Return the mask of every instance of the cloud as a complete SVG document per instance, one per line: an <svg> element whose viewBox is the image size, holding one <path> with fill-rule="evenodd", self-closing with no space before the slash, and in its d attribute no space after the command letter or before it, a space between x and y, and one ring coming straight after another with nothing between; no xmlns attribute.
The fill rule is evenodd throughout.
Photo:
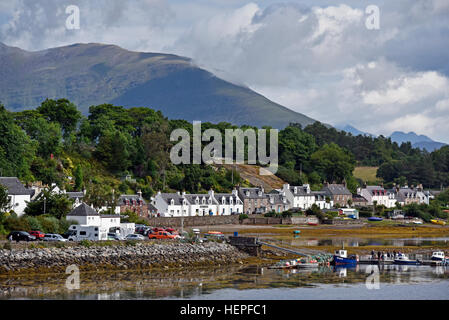
<svg viewBox="0 0 449 320"><path fill-rule="evenodd" d="M136 0L129 2L114 0L50 0L44 1L15 0L0 4L0 40L12 45L34 50L77 42L100 42L117 44L127 49L139 51L159 51L192 57L196 63L233 82L246 85L273 100L294 110L330 124L351 124L363 131L386 135L396 130L415 131L449 143L449 130L441 130L449 120L449 51L446 46L449 41L449 3L445 0L417 0L385 1L380 3L380 30L368 30L365 26L365 2L349 0L344 4L334 5L329 1L307 1L300 5L296 3L280 3L274 0L253 1L237 0L184 1L178 0ZM65 7L69 4L79 5L81 12L81 29L76 32L65 30ZM1 24L2 15L8 17L5 23Z"/></svg>

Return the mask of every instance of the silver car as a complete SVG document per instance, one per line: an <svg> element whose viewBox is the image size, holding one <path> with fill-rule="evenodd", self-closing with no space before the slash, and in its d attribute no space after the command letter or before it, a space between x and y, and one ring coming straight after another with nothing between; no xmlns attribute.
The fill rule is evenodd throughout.
<svg viewBox="0 0 449 320"><path fill-rule="evenodd" d="M57 234L45 234L43 241L53 241L62 242L66 242L69 241L61 236L62 235Z"/></svg>
<svg viewBox="0 0 449 320"><path fill-rule="evenodd" d="M139 234L130 234L126 236L126 240L145 240L145 237Z"/></svg>

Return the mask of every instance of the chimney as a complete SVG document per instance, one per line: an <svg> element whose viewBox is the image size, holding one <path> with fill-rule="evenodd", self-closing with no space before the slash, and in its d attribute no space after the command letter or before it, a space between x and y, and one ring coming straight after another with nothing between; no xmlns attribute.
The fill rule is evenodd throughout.
<svg viewBox="0 0 449 320"><path fill-rule="evenodd" d="M142 199L142 191L139 189L138 191L139 199Z"/></svg>

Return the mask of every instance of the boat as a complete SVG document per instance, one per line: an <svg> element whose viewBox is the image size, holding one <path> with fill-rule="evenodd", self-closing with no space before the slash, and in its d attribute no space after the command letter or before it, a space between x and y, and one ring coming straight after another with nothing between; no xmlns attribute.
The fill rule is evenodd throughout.
<svg viewBox="0 0 449 320"><path fill-rule="evenodd" d="M432 261L444 261L448 258L446 257L445 256L445 255L443 251L435 251L437 252L433 252L431 258Z"/></svg>
<svg viewBox="0 0 449 320"><path fill-rule="evenodd" d="M299 234L302 232L299 230L295 230L294 229L293 234Z"/></svg>
<svg viewBox="0 0 449 320"><path fill-rule="evenodd" d="M401 253L397 255L397 256L394 260L394 264L403 265L418 265L422 263L418 260L411 260L404 254Z"/></svg>
<svg viewBox="0 0 449 320"><path fill-rule="evenodd" d="M446 225L446 222L441 220L433 219L429 221L434 224L443 225L443 226Z"/></svg>
<svg viewBox="0 0 449 320"><path fill-rule="evenodd" d="M308 225L312 226L316 226L319 225L315 222L307 222Z"/></svg>
<svg viewBox="0 0 449 320"><path fill-rule="evenodd" d="M384 218L376 217L371 217L367 219L370 221L382 221L383 219Z"/></svg>
<svg viewBox="0 0 449 320"><path fill-rule="evenodd" d="M336 251L330 264L336 266L343 266L341 265L348 266L353 266L357 265L358 261L358 257L353 255L349 257L347 255L347 251L342 249Z"/></svg>

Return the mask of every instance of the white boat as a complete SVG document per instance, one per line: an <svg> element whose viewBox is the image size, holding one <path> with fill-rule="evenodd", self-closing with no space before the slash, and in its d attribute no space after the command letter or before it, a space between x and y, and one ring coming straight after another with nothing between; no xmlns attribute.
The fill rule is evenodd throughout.
<svg viewBox="0 0 449 320"><path fill-rule="evenodd" d="M431 260L436 261L444 261L446 259L445 255L443 251L437 251L432 253Z"/></svg>
<svg viewBox="0 0 449 320"><path fill-rule="evenodd" d="M407 255L400 253L402 254L398 254L394 261L394 264L405 265L417 265L422 264L417 260L410 260Z"/></svg>

